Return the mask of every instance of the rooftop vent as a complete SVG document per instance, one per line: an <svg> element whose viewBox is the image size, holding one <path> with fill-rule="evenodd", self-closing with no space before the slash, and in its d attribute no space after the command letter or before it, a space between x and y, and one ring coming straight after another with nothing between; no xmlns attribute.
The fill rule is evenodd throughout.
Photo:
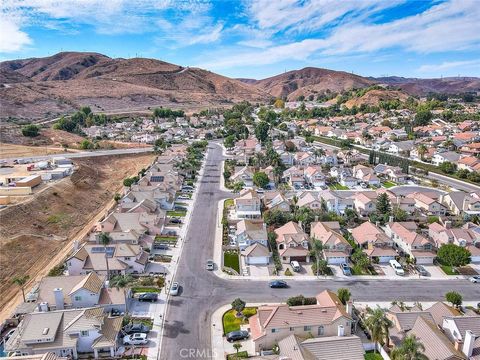
<svg viewBox="0 0 480 360"><path fill-rule="evenodd" d="M43 329L42 335L47 335L49 331L49 328L47 327Z"/></svg>

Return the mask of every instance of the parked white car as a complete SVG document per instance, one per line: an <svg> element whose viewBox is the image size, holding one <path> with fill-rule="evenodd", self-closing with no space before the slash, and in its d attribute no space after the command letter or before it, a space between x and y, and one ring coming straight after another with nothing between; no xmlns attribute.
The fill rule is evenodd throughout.
<svg viewBox="0 0 480 360"><path fill-rule="evenodd" d="M400 276L404 276L405 274L404 270L400 264L395 260L390 260L390 262L389 262L391 266L395 271L396 274Z"/></svg>
<svg viewBox="0 0 480 360"><path fill-rule="evenodd" d="M173 296L177 296L178 295L180 286L179 286L178 282L173 282L170 288L169 294Z"/></svg>
<svg viewBox="0 0 480 360"><path fill-rule="evenodd" d="M143 333L135 333L131 335L126 335L123 339L123 344L126 345L143 345L148 343L147 334Z"/></svg>

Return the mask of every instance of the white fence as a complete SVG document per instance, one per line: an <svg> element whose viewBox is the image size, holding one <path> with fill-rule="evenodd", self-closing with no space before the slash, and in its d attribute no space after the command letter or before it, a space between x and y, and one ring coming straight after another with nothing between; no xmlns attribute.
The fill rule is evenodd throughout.
<svg viewBox="0 0 480 360"><path fill-rule="evenodd" d="M365 351L372 351L376 348L378 353L381 355L384 360L391 360L389 356L383 348L382 346L375 344L377 343L370 342L372 343L363 343L363 347Z"/></svg>

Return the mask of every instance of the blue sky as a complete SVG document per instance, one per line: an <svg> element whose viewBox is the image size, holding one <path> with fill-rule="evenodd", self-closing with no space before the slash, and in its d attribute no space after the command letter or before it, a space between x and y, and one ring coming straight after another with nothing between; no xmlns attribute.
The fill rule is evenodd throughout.
<svg viewBox="0 0 480 360"><path fill-rule="evenodd" d="M112 57L150 57L186 66L195 66L233 77L265 78L285 71L311 66L347 71L366 76L398 75L411 77L480 76L480 0L419 1L395 0L240 0L236 1L218 0L213 1L193 0L0 0L0 60L51 55L61 51L88 51L99 52Z"/></svg>

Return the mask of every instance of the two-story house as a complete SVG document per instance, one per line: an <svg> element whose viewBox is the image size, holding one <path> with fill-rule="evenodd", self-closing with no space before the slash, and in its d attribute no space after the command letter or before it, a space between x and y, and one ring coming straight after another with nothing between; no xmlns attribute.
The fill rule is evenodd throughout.
<svg viewBox="0 0 480 360"><path fill-rule="evenodd" d="M415 200L415 207L419 210L428 215L432 215L441 216L445 215L447 210L446 206L441 203L437 198L437 196L432 193L417 192L407 195L407 196Z"/></svg>
<svg viewBox="0 0 480 360"><path fill-rule="evenodd" d="M237 223L236 238L237 244L242 251L247 247L255 243L259 243L265 246L268 246L268 239L266 227L265 223L262 221L242 220Z"/></svg>
<svg viewBox="0 0 480 360"><path fill-rule="evenodd" d="M313 185L315 187L321 187L326 185L326 176L323 174L321 166L308 166L304 171L304 175L305 181L309 184Z"/></svg>
<svg viewBox="0 0 480 360"><path fill-rule="evenodd" d="M440 197L440 201L447 206L452 213L456 215L480 215L480 198L479 194L475 193L468 193L461 191L453 191Z"/></svg>
<svg viewBox="0 0 480 360"><path fill-rule="evenodd" d="M394 242L397 249L415 259L417 264L432 264L436 256L435 247L435 243L430 239L418 233L417 232L417 225L413 222L394 222L392 223L388 223L385 228L385 232Z"/></svg>
<svg viewBox="0 0 480 360"><path fill-rule="evenodd" d="M256 219L261 218L261 201L256 191L249 189L245 189L240 192L240 196L234 199L235 211L237 219Z"/></svg>
<svg viewBox="0 0 480 360"><path fill-rule="evenodd" d="M393 240L388 237L380 228L368 221L363 223L359 226L351 230L352 236L356 243L360 245L362 249L368 256L372 260L377 259L379 263L387 263L391 260L394 259L397 254L393 247Z"/></svg>
<svg viewBox="0 0 480 360"><path fill-rule="evenodd" d="M291 261L306 262L310 262L309 249L309 239L307 234L303 230L301 226L297 223L291 221L275 230L277 247L281 261L284 263L290 263Z"/></svg>
<svg viewBox="0 0 480 360"><path fill-rule="evenodd" d="M350 255L352 248L348 241L343 236L340 231L340 225L337 221L330 222L313 222L311 225L311 229L310 236L312 241L319 240L324 246L323 254L329 265L330 264L335 264L348 263L348 259Z"/></svg>

